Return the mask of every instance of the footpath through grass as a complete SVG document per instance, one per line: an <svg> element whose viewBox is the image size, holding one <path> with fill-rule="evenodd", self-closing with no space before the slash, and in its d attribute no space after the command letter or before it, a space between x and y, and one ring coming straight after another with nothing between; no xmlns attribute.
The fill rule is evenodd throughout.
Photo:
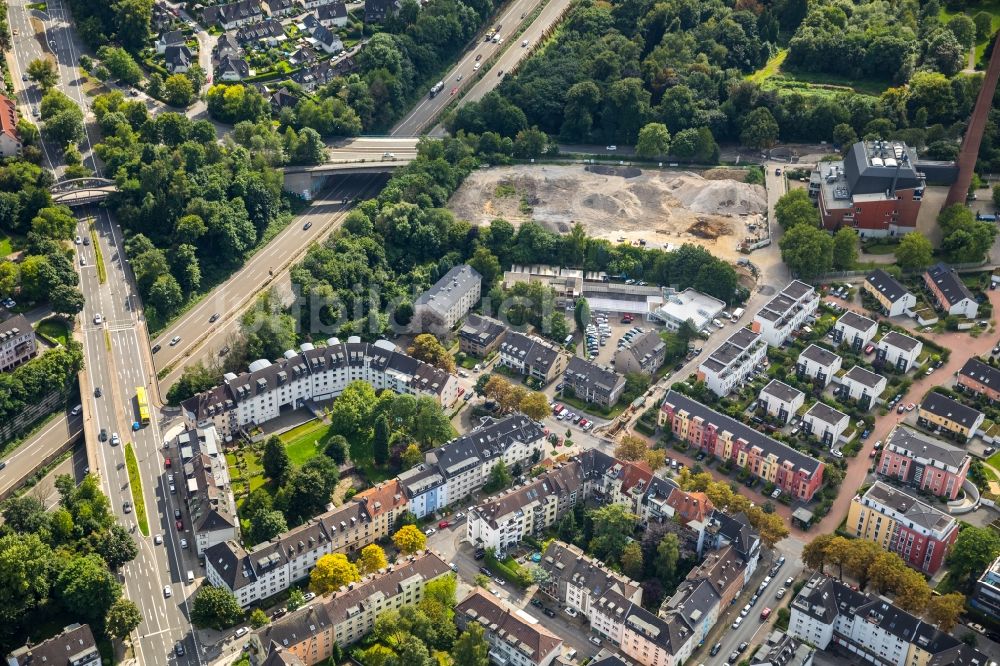
<svg viewBox="0 0 1000 666"><path fill-rule="evenodd" d="M131 443L125 443L125 451L126 465L133 498L133 507L141 533L145 536L149 537L149 530L142 488L142 484L136 457Z"/></svg>

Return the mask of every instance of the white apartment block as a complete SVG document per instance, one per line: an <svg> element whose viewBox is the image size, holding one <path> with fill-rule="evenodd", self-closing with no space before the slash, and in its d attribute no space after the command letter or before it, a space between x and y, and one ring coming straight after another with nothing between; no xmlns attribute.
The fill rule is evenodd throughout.
<svg viewBox="0 0 1000 666"><path fill-rule="evenodd" d="M879 340L877 347L875 363L879 365L887 364L893 367L898 371L905 372L916 365L923 348L921 341L895 331L890 331Z"/></svg>
<svg viewBox="0 0 1000 666"><path fill-rule="evenodd" d="M454 266L429 289L418 297L414 304L413 326L420 331L447 332L454 328L458 323L475 305L480 300L482 278L478 272L467 264Z"/></svg>
<svg viewBox="0 0 1000 666"><path fill-rule="evenodd" d="M805 397L804 393L778 380L773 380L762 389L759 395L759 406L763 408L767 414L778 419L787 424L803 405Z"/></svg>
<svg viewBox="0 0 1000 666"><path fill-rule="evenodd" d="M759 333L769 346L779 346L792 337L793 333L815 316L819 303L819 295L813 287L798 280L793 280L755 315L752 325L753 330Z"/></svg>
<svg viewBox="0 0 1000 666"><path fill-rule="evenodd" d="M308 401L320 401L335 398L353 381L366 381L377 391L388 389L397 393L432 397L443 406L451 406L458 398L459 383L453 375L402 353L391 342L380 340L374 343L362 343L358 336L351 336L345 345L336 338L329 338L326 346L316 347L310 343L304 343L299 353L290 350L277 362L258 360L250 364L249 371L238 376L227 372L223 384L193 397L183 403L182 408L187 421L201 428L212 424L227 442L241 429L271 421L284 411L300 408Z"/></svg>
<svg viewBox="0 0 1000 666"><path fill-rule="evenodd" d="M33 358L37 353L37 347L34 330L25 316L18 314L0 323L0 371L9 371Z"/></svg>
<svg viewBox="0 0 1000 666"><path fill-rule="evenodd" d="M878 329L876 322L852 311L846 311L837 321L833 330L835 345L846 344L859 352L874 339Z"/></svg>
<svg viewBox="0 0 1000 666"><path fill-rule="evenodd" d="M842 396L858 402L865 409L873 407L887 387L887 382L886 378L856 365L840 378Z"/></svg>
<svg viewBox="0 0 1000 666"><path fill-rule="evenodd" d="M700 364L698 370L698 378L705 382L706 386L718 396L723 397L727 395L745 380L766 355L767 343L761 334L748 328L741 328L736 331Z"/></svg>
<svg viewBox="0 0 1000 666"><path fill-rule="evenodd" d="M836 374L842 368L842 358L836 354L824 348L812 344L799 355L796 366L796 373L799 379L809 378L825 387L830 384Z"/></svg>
<svg viewBox="0 0 1000 666"><path fill-rule="evenodd" d="M821 402L817 402L803 415L803 427L806 433L813 436L828 447L832 447L840 438L850 425L849 417L842 412Z"/></svg>

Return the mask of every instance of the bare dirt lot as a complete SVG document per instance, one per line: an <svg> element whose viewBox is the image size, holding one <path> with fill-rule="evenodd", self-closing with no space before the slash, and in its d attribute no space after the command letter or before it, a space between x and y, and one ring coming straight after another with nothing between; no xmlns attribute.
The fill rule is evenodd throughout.
<svg viewBox="0 0 1000 666"><path fill-rule="evenodd" d="M499 216L516 225L533 219L553 231L567 233L575 222L580 222L590 235L615 242L644 240L653 247L676 246L688 242L704 246L722 258L733 260L737 257L737 243L748 235L748 225L760 223L766 210L766 192L762 186L740 182L745 171L716 169L706 172L643 170L633 167L597 165L581 166L541 165L490 168L473 172L450 200L449 207L457 216L483 226Z"/></svg>

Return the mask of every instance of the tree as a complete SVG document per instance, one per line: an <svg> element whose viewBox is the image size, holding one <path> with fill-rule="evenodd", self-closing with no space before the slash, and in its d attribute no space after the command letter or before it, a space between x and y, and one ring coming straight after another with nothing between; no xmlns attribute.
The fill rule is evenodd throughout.
<svg viewBox="0 0 1000 666"><path fill-rule="evenodd" d="M375 392L371 385L364 381L354 381L347 385L342 393L335 401L331 409L332 431L336 434L343 435L350 443L365 441L370 428L372 410L377 401Z"/></svg>
<svg viewBox="0 0 1000 666"><path fill-rule="evenodd" d="M374 573L388 566L387 558L383 549L375 544L371 544L362 549L359 558L357 562L358 570L361 575L366 575Z"/></svg>
<svg viewBox="0 0 1000 666"><path fill-rule="evenodd" d="M270 619L266 613L260 608L255 608L251 613L249 619L250 624L253 629L259 629L267 625L270 621Z"/></svg>
<svg viewBox="0 0 1000 666"><path fill-rule="evenodd" d="M346 555L339 553L324 555L320 557L310 575L310 589L317 594L325 594L336 590L349 583L361 580L358 568L347 559Z"/></svg>
<svg viewBox="0 0 1000 666"><path fill-rule="evenodd" d="M71 238L77 222L70 210L64 206L53 206L40 209L31 222L32 230L44 237L58 240Z"/></svg>
<svg viewBox="0 0 1000 666"><path fill-rule="evenodd" d="M121 596L121 587L100 556L95 554L73 556L63 567L59 573L54 586L56 595L69 612L89 621L96 621L104 618L116 599Z"/></svg>
<svg viewBox="0 0 1000 666"><path fill-rule="evenodd" d="M644 564L642 550L638 541L632 541L624 547L621 557L621 561L622 571L631 578L637 580L642 578Z"/></svg>
<svg viewBox="0 0 1000 666"><path fill-rule="evenodd" d="M243 616L243 610L234 595L228 589L207 585L203 585L196 594L191 608L191 620L194 625L200 628L210 627L220 631L228 628L239 622Z"/></svg>
<svg viewBox="0 0 1000 666"><path fill-rule="evenodd" d="M804 189L795 189L781 196L775 204L775 218L784 230L788 230L800 224L807 224L811 226L818 226L819 218L818 212Z"/></svg>
<svg viewBox="0 0 1000 666"><path fill-rule="evenodd" d="M55 574L54 570L55 560L49 545L41 541L39 534L16 534L0 536L0 617L8 623L13 623L23 614L33 609L38 603L47 599Z"/></svg>
<svg viewBox="0 0 1000 666"><path fill-rule="evenodd" d="M547 396L540 392L530 392L522 398L519 404L519 410L528 417L536 421L540 421L551 414L551 410Z"/></svg>
<svg viewBox="0 0 1000 666"><path fill-rule="evenodd" d="M499 375L491 375L487 381L484 390L486 397L495 401L498 405L501 412L509 412L517 408L526 391L521 387L513 385L510 381Z"/></svg>
<svg viewBox="0 0 1000 666"><path fill-rule="evenodd" d="M406 448L401 455L401 464L404 471L412 468L420 464L423 460L424 456L419 446L415 443L411 443Z"/></svg>
<svg viewBox="0 0 1000 666"><path fill-rule="evenodd" d="M96 550L105 561L109 569L116 570L126 563L133 560L138 554L138 546L127 529L123 525L114 524L96 540Z"/></svg>
<svg viewBox="0 0 1000 666"><path fill-rule="evenodd" d="M960 616L965 610L965 596L956 592L932 597L927 604L926 613L931 622L936 625L941 631L950 632L957 623Z"/></svg>
<svg viewBox="0 0 1000 666"><path fill-rule="evenodd" d="M857 260L858 248L858 237L856 232L850 227L843 227L834 234L832 254L832 264L834 269L839 270L848 270L852 269Z"/></svg>
<svg viewBox="0 0 1000 666"><path fill-rule="evenodd" d="M857 141L857 135L853 127L847 123L841 123L834 126L832 136L834 144L840 147L841 151L845 151Z"/></svg>
<svg viewBox="0 0 1000 666"><path fill-rule="evenodd" d="M372 446L375 465L384 466L388 460L389 454L389 446L390 432L388 422L384 414L378 417L375 422Z"/></svg>
<svg viewBox="0 0 1000 666"><path fill-rule="evenodd" d="M637 155L644 158L654 158L666 156L669 152L670 144L670 134L665 124L655 122L646 124L639 132L635 150Z"/></svg>
<svg viewBox="0 0 1000 666"><path fill-rule="evenodd" d="M758 506L753 506L747 512L748 518L752 526L759 532L761 541L768 548L773 549L776 543L788 536L789 531L783 519L777 513L768 513Z"/></svg>
<svg viewBox="0 0 1000 666"><path fill-rule="evenodd" d="M973 582L1000 553L1000 535L991 529L968 526L960 532L953 547L948 555L947 561L951 574L956 581L960 581L969 590Z"/></svg>
<svg viewBox="0 0 1000 666"><path fill-rule="evenodd" d="M971 48L976 40L977 32L977 26L974 19L964 14L957 14L950 19L946 25L947 29L951 31L958 43L966 49Z"/></svg>
<svg viewBox="0 0 1000 666"><path fill-rule="evenodd" d="M496 492L509 486L512 482L512 477L506 465L503 460L498 460L490 471L488 479L483 488L485 492L490 493Z"/></svg>
<svg viewBox="0 0 1000 666"><path fill-rule="evenodd" d="M621 439L614 452L615 457L627 461L636 461L643 460L648 450L648 446L645 440L637 436L631 435L626 435Z"/></svg>
<svg viewBox="0 0 1000 666"><path fill-rule="evenodd" d="M172 106L181 108L185 108L191 104L195 97L195 88L190 78L183 74L175 74L168 77L163 84L163 95L166 102Z"/></svg>
<svg viewBox="0 0 1000 666"><path fill-rule="evenodd" d="M829 544L835 536L834 534L819 534L803 547L802 560L808 567L818 571L824 574L824 566L827 562L826 549Z"/></svg>
<svg viewBox="0 0 1000 666"><path fill-rule="evenodd" d="M414 339L413 344L408 350L409 355L442 369L450 373L454 373L455 369L455 363L454 359L434 335L426 333L417 335Z"/></svg>
<svg viewBox="0 0 1000 666"><path fill-rule="evenodd" d="M787 231L779 243L783 260L797 277L808 280L829 272L832 266L832 254L833 240L828 233L810 225L800 224Z"/></svg>
<svg viewBox="0 0 1000 666"><path fill-rule="evenodd" d="M131 86L136 86L142 79L142 70L129 53L122 48L109 46L103 46L98 51L98 55L104 65L112 76Z"/></svg>
<svg viewBox="0 0 1000 666"><path fill-rule="evenodd" d="M918 615L924 611L932 596L930 588L923 576L915 570L906 567L900 573L900 579L893 591L895 592L894 604L908 612Z"/></svg>
<svg viewBox="0 0 1000 666"><path fill-rule="evenodd" d="M591 319L589 303L586 298L582 297L576 301L574 312L574 316L577 327L581 332L586 330L587 326L591 324Z"/></svg>
<svg viewBox="0 0 1000 666"><path fill-rule="evenodd" d="M628 539L633 533L638 518L621 505L617 504L609 504L590 512L593 525L593 537L590 543L590 549L599 559L616 561L620 558Z"/></svg>
<svg viewBox="0 0 1000 666"><path fill-rule="evenodd" d="M330 500L331 494L339 479L339 475L336 463L324 456L315 456L309 460L299 469L294 471L279 491L275 499L275 505L282 510L291 525L297 524L313 516L323 510Z"/></svg>
<svg viewBox="0 0 1000 666"><path fill-rule="evenodd" d="M421 532L419 528L413 525L403 525L392 537L393 543L400 552L405 555L409 555L426 548L426 536Z"/></svg>
<svg viewBox="0 0 1000 666"><path fill-rule="evenodd" d="M489 666L489 647L485 639L482 627L477 623L468 623L466 631L460 635L451 652L453 663L465 666Z"/></svg>
<svg viewBox="0 0 1000 666"><path fill-rule="evenodd" d="M247 537L253 544L262 543L271 539L288 530L287 522L283 513L277 510L264 510L248 516L249 528L247 531Z"/></svg>
<svg viewBox="0 0 1000 666"><path fill-rule="evenodd" d="M291 462L284 445L278 436L270 436L265 444L264 450L261 460L263 470L265 475L279 484L283 483L287 475L291 469Z"/></svg>
<svg viewBox="0 0 1000 666"><path fill-rule="evenodd" d="M126 638L141 623L142 617L138 607L130 600L120 596L111 606L105 617L105 627L108 634L120 640Z"/></svg>
<svg viewBox="0 0 1000 666"><path fill-rule="evenodd" d="M54 63L50 60L42 58L33 60L27 66L26 73L29 78L39 84L46 91L54 86L58 80L58 75Z"/></svg>
<svg viewBox="0 0 1000 666"><path fill-rule="evenodd" d="M416 399L413 412L406 425L411 436L425 446L434 446L443 443L454 436L454 431L448 418L441 406L434 399L427 396L422 396ZM400 396L400 401L405 401L409 398Z"/></svg>
<svg viewBox="0 0 1000 666"><path fill-rule="evenodd" d="M407 635L403 640L397 652L398 656L396 662L397 666L433 666L436 662L430 658L427 646L417 637L413 635Z"/></svg>
<svg viewBox="0 0 1000 666"><path fill-rule="evenodd" d="M656 549L655 566L656 573L662 583L667 586L673 582L677 572L677 565L680 558L680 543L675 533L666 533L657 545Z"/></svg>
<svg viewBox="0 0 1000 666"><path fill-rule="evenodd" d="M899 588L907 566L896 553L882 552L875 556L869 565L868 574L870 583L880 595Z"/></svg>
<svg viewBox="0 0 1000 666"><path fill-rule="evenodd" d="M305 596L300 588L295 587L290 591L287 604L287 607L290 612L296 610L301 607L306 603Z"/></svg>
<svg viewBox="0 0 1000 666"><path fill-rule="evenodd" d="M930 241L924 235L917 233L908 233L903 236L896 249L895 255L898 265L905 270L915 270L925 268L933 263L933 247Z"/></svg>
<svg viewBox="0 0 1000 666"><path fill-rule="evenodd" d="M482 276L483 290L485 292L493 285L502 274L502 269L496 256L486 247L479 245L475 249L471 258L469 259L468 264Z"/></svg>
<svg viewBox="0 0 1000 666"><path fill-rule="evenodd" d="M988 38L992 31L992 16L987 12L981 11L973 15L972 19L975 26L976 34L976 39L980 41Z"/></svg>
<svg viewBox="0 0 1000 666"><path fill-rule="evenodd" d="M45 506L42 501L31 495L14 496L4 502L2 512L5 526L18 533L37 533L46 526L47 519Z"/></svg>
<svg viewBox="0 0 1000 666"><path fill-rule="evenodd" d="M995 206L1000 207L1000 184L995 184L992 188L992 199Z"/></svg>
<svg viewBox="0 0 1000 666"><path fill-rule="evenodd" d="M50 300L51 307L54 312L72 317L82 311L85 303L83 295L79 288L72 286L63 284L57 286L51 291Z"/></svg>
<svg viewBox="0 0 1000 666"><path fill-rule="evenodd" d="M777 122L769 110L765 107L758 107L747 115L743 122L740 140L743 145L759 150L772 148L777 141L779 130Z"/></svg>

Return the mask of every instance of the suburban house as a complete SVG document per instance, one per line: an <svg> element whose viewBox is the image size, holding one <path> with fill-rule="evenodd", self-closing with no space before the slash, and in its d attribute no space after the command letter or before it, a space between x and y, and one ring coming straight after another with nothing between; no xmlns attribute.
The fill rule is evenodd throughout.
<svg viewBox="0 0 1000 666"><path fill-rule="evenodd" d="M925 184L924 174L916 167L917 155L914 149L901 142L877 140L858 142L851 146L843 160L820 162L810 176L809 195L817 198L821 218L825 228L832 231L845 227L854 228L862 238L900 236L915 230Z"/></svg>
<svg viewBox="0 0 1000 666"><path fill-rule="evenodd" d="M301 3L307 11L308 10L315 9L326 5L338 3L342 3L344 0L301 0Z"/></svg>
<svg viewBox="0 0 1000 666"><path fill-rule="evenodd" d="M367 25L374 23L382 23L391 15L396 13L402 5L402 0L370 0L365 3L364 23Z"/></svg>
<svg viewBox="0 0 1000 666"><path fill-rule="evenodd" d="M463 631L471 624L478 623L483 630L492 662L522 666L550 666L560 654L563 643L562 639L551 632L538 622L530 621L521 611L482 589L474 588L471 593L455 607L455 621L459 629Z"/></svg>
<svg viewBox="0 0 1000 666"><path fill-rule="evenodd" d="M885 377L867 370L860 366L856 365L839 378L841 385L841 395L857 402L864 409L869 409L875 405L887 387L887 381Z"/></svg>
<svg viewBox="0 0 1000 666"><path fill-rule="evenodd" d="M866 277L861 286L863 290L872 296L879 304L882 314L890 317L902 315L916 307L916 296L910 292L897 280L882 269L877 269Z"/></svg>
<svg viewBox="0 0 1000 666"><path fill-rule="evenodd" d="M874 363L879 366L888 365L900 372L905 372L916 365L919 357L923 350L923 346L921 342L907 335L893 331L889 331L877 343Z"/></svg>
<svg viewBox="0 0 1000 666"><path fill-rule="evenodd" d="M238 29L235 35L237 42L244 44L250 43L263 44L270 47L276 46L287 39L282 25L276 18L266 18L265 20L244 26Z"/></svg>
<svg viewBox="0 0 1000 666"><path fill-rule="evenodd" d="M578 398L590 403L609 408L617 403L625 387L625 378L616 372L576 356L570 358L565 372L564 380L568 388L572 388Z"/></svg>
<svg viewBox="0 0 1000 666"><path fill-rule="evenodd" d="M37 345L34 330L27 318L22 314L18 314L0 322L0 372L10 371L37 356Z"/></svg>
<svg viewBox="0 0 1000 666"><path fill-rule="evenodd" d="M0 94L0 156L9 157L21 154L22 144L17 127L18 120L15 101Z"/></svg>
<svg viewBox="0 0 1000 666"><path fill-rule="evenodd" d="M876 468L878 474L950 500L957 498L965 481L971 462L971 456L964 450L900 424L893 428L887 438Z"/></svg>
<svg viewBox="0 0 1000 666"><path fill-rule="evenodd" d="M452 573L448 565L436 554L431 552L419 552L328 595L316 598L313 602L274 620L250 635L250 651L259 656L260 662L276 651L291 653L308 665L324 662L332 656L334 645L345 647L354 643L373 629L377 617L383 612L417 604L422 601L427 583Z"/></svg>
<svg viewBox="0 0 1000 666"><path fill-rule="evenodd" d="M761 390L758 399L758 407L765 410L767 414L778 419L786 425L803 405L805 397L804 393L778 380L773 380Z"/></svg>
<svg viewBox="0 0 1000 666"><path fill-rule="evenodd" d="M846 531L858 538L874 542L890 552L895 552L910 566L932 577L942 565L958 535L958 521L939 509L902 490L878 480L862 495L856 495L852 500L845 527Z"/></svg>
<svg viewBox="0 0 1000 666"><path fill-rule="evenodd" d="M321 48L324 52L329 54L338 53L344 50L344 45L338 35L322 25L317 25L312 34L313 43ZM475 269L473 269L467 267L470 271Z"/></svg>
<svg viewBox="0 0 1000 666"><path fill-rule="evenodd" d="M520 375L532 377L544 386L562 375L567 365L567 354L552 344L539 338L514 331L509 331L499 345L499 364L517 371Z"/></svg>
<svg viewBox="0 0 1000 666"><path fill-rule="evenodd" d="M462 317L466 315L480 299L482 278L478 272L466 263L452 268L431 287L417 298L414 304L414 312L411 327L421 332L434 331L447 332L454 328Z"/></svg>
<svg viewBox="0 0 1000 666"><path fill-rule="evenodd" d="M666 354L666 345L657 330L648 330L624 345L615 352L614 359L615 371L623 374L638 373L653 375L663 364Z"/></svg>
<svg viewBox="0 0 1000 666"><path fill-rule="evenodd" d="M835 345L846 344L858 352L862 350L873 340L878 328L875 321L851 311L847 311L836 322L833 331L834 336L833 340Z"/></svg>
<svg viewBox="0 0 1000 666"><path fill-rule="evenodd" d="M171 481L171 492L178 484L183 486L179 490L187 505L195 538L196 551L200 556L210 547L223 542L236 540L239 536L239 523L226 460L218 435L213 426L202 429L188 429L180 433L174 440L173 444L180 453L183 475L183 479Z"/></svg>
<svg viewBox="0 0 1000 666"><path fill-rule="evenodd" d="M842 358L833 352L811 343L798 357L796 365L796 375L800 380L807 377L824 387L828 385L842 366Z"/></svg>
<svg viewBox="0 0 1000 666"><path fill-rule="evenodd" d="M192 52L185 44L175 46L167 46L164 52L164 59L166 69L173 74L186 73L195 61Z"/></svg>
<svg viewBox="0 0 1000 666"><path fill-rule="evenodd" d="M994 402L1000 400L1000 370L984 362L977 357L971 357L958 372L957 384L960 389L984 396Z"/></svg>
<svg viewBox="0 0 1000 666"><path fill-rule="evenodd" d="M286 87L282 87L276 90L269 96L268 100L273 114L279 115L283 109L287 108L292 109L298 104L299 98L294 95Z"/></svg>
<svg viewBox="0 0 1000 666"><path fill-rule="evenodd" d="M216 66L216 78L221 81L232 82L243 80L250 75L249 65L245 59L239 56L233 55L226 55L221 58Z"/></svg>
<svg viewBox="0 0 1000 666"><path fill-rule="evenodd" d="M264 6L267 12L271 17L280 18L292 15L299 10L299 5L293 0L264 0Z"/></svg>
<svg viewBox="0 0 1000 666"><path fill-rule="evenodd" d="M203 23L210 26L216 23L220 24L224 30L231 30L252 23L261 19L263 15L260 0L240 0L240 1L228 4L205 7L202 12Z"/></svg>
<svg viewBox="0 0 1000 666"><path fill-rule="evenodd" d="M924 272L924 281L934 300L936 307L950 315L972 319L976 317L978 310L978 302L954 269L941 262Z"/></svg>
<svg viewBox="0 0 1000 666"><path fill-rule="evenodd" d="M766 356L768 344L761 334L748 328L740 328L731 334L727 340L709 354L705 360L698 366L698 379L705 382L706 386L718 396L724 397L744 382Z"/></svg>
<svg viewBox="0 0 1000 666"><path fill-rule="evenodd" d="M759 333L764 341L771 346L780 346L815 315L819 304L819 296L814 287L798 280L793 280L756 313L752 323L753 331Z"/></svg>
<svg viewBox="0 0 1000 666"><path fill-rule="evenodd" d="M974 591L969 600L971 606L995 619L1000 619L1000 557L999 555L977 580Z"/></svg>
<svg viewBox="0 0 1000 666"><path fill-rule="evenodd" d="M458 334L460 352L479 358L484 358L496 351L505 338L508 329L502 323L495 319L488 317L470 313L463 322Z"/></svg>
<svg viewBox="0 0 1000 666"><path fill-rule="evenodd" d="M320 24L329 29L345 27L349 21L348 13L344 2L333 2L319 7L316 12L316 17Z"/></svg>
<svg viewBox="0 0 1000 666"><path fill-rule="evenodd" d="M7 654L5 661L6 666L63 666L101 666L102 659L92 632L88 624L75 623L67 626L58 634L37 644L28 644L17 648Z"/></svg>
<svg viewBox="0 0 1000 666"><path fill-rule="evenodd" d="M668 424L673 435L703 451L734 463L737 467L746 469L755 476L774 484L784 492L801 501L810 501L822 485L824 464L738 421L716 411L676 391L668 390L658 414L658 423L662 428Z"/></svg>
<svg viewBox="0 0 1000 666"><path fill-rule="evenodd" d="M160 34L155 43L155 49L157 54L164 54L167 47L174 46L179 46L185 43L184 33L180 30L172 30Z"/></svg>
<svg viewBox="0 0 1000 666"><path fill-rule="evenodd" d="M848 416L836 409L818 400L803 416L803 429L806 434L811 435L828 447L833 447L850 425L850 420Z"/></svg>
<svg viewBox="0 0 1000 666"><path fill-rule="evenodd" d="M408 501L405 490L397 478L393 478L379 483L372 487L358 493L353 497L354 501L362 504L371 521L372 529L372 537L375 541L388 537L395 532L397 521L408 509Z"/></svg>
<svg viewBox="0 0 1000 666"><path fill-rule="evenodd" d="M312 91L338 77L346 76L357 69L358 65L354 58L349 55L338 60L328 59L317 62L307 67L303 67L292 75L292 80L299 84L307 91Z"/></svg>
<svg viewBox="0 0 1000 666"><path fill-rule="evenodd" d="M985 418L984 414L953 399L935 391L931 391L925 397L918 410L918 425L936 431L940 430L956 438L966 442L971 439L982 424Z"/></svg>
<svg viewBox="0 0 1000 666"><path fill-rule="evenodd" d="M228 55L231 56L237 56L242 57L244 54L243 50L236 38L234 33L225 33L220 35L213 50L213 59L218 60Z"/></svg>
<svg viewBox="0 0 1000 666"><path fill-rule="evenodd" d="M984 654L931 624L895 606L884 597L854 590L847 584L816 572L791 602L788 634L821 650L837 648L859 657L863 662L888 666L910 666L914 664L949 664L955 666L987 666L993 661Z"/></svg>

